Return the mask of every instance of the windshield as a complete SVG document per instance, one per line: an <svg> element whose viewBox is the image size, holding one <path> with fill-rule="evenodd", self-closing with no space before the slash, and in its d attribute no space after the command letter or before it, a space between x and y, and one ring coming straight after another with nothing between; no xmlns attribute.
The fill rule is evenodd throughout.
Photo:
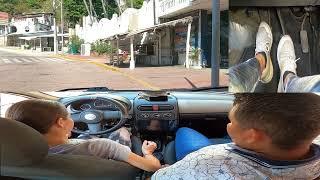
<svg viewBox="0 0 320 180"><path fill-rule="evenodd" d="M0 1L0 76L1 90L32 91L56 91L60 90L99 87L103 87L107 90L175 90L181 89L190 90L212 87L212 44L218 37L212 37L212 2L199 0L176 1L176 3L170 3L166 0L144 1L140 0L124 1L40 0L29 0L27 1ZM221 1L220 30L221 48L218 73L219 79L218 87L224 87L228 85L227 70L228 66L228 0Z"/></svg>

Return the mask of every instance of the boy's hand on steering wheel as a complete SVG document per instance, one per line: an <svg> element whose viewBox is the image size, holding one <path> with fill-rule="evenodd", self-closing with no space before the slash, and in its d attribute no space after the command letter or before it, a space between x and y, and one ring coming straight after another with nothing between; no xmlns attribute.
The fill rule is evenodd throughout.
<svg viewBox="0 0 320 180"><path fill-rule="evenodd" d="M156 150L157 146L157 144L155 142L151 141L146 141L146 139L143 143L142 147L142 151L143 155L152 155L155 150Z"/></svg>

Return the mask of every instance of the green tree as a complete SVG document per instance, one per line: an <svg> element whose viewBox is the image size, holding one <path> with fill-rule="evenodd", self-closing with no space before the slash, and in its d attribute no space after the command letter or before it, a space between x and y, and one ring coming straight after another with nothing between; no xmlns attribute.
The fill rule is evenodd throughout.
<svg viewBox="0 0 320 180"><path fill-rule="evenodd" d="M42 1L36 0L25 0L25 4L26 3L28 7L33 9L38 10L42 8L41 3L42 5Z"/></svg>
<svg viewBox="0 0 320 180"><path fill-rule="evenodd" d="M66 23L67 24L71 27L74 27L75 25L75 24L79 23L79 22L83 16L87 16L88 14L86 10L84 3L83 5L83 0L64 0L64 16Z"/></svg>
<svg viewBox="0 0 320 180"><path fill-rule="evenodd" d="M131 1L133 1L133 7L137 9L140 9L142 7L144 0L126 0L126 5L127 7L131 7Z"/></svg>
<svg viewBox="0 0 320 180"><path fill-rule="evenodd" d="M0 11L2 12L6 12L12 15L13 14L15 13L15 6L18 4L19 0L0 0Z"/></svg>

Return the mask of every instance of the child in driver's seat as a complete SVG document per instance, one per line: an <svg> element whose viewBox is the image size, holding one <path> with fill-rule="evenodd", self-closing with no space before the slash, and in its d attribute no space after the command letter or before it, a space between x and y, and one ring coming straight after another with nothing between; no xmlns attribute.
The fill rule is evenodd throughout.
<svg viewBox="0 0 320 180"><path fill-rule="evenodd" d="M229 114L230 122L227 127L227 131L234 143L207 146L186 156L181 160L170 166L159 170L153 175L152 179L169 179L173 180L184 179L277 179L315 179L320 178L320 143L319 139L320 131L320 96L313 94L254 94L236 94L233 106ZM175 143L176 148L184 148ZM184 141L187 143L188 139Z"/></svg>
<svg viewBox="0 0 320 180"><path fill-rule="evenodd" d="M6 111L6 118L7 118L19 121L33 128L42 134L48 143L49 149L49 153L60 154L88 155L108 159L112 159L126 162L136 167L146 171L157 171L161 166L159 160L152 155L156 148L156 143L149 141L143 141L142 150L144 157L142 157L132 152L129 146L126 142L131 142L128 140L124 140L124 142L127 146L121 144L116 141L122 133L127 134L124 137L129 136L129 132L125 129L116 132L113 137L117 137L112 140L104 138L96 138L84 140L83 139L73 140L69 139L72 130L74 126L74 123L67 110L62 104L53 101L37 100L26 100L14 104ZM119 140L123 142L123 138Z"/></svg>

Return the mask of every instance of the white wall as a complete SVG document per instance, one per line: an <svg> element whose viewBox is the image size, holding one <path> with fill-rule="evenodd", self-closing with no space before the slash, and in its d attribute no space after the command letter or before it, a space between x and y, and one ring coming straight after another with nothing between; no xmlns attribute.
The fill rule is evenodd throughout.
<svg viewBox="0 0 320 180"><path fill-rule="evenodd" d="M36 32L36 27L33 20L34 19L28 18L24 20L16 20L12 19L14 20L10 23L17 28L17 32L15 32L20 34L25 33L32 33ZM27 27L29 27L29 32L26 32L25 29Z"/></svg>
<svg viewBox="0 0 320 180"><path fill-rule="evenodd" d="M145 1L141 9L135 9L129 8L124 11L119 18L115 13L111 19L104 18L99 21L94 21L91 26L91 22L90 17L83 17L83 25L76 25L75 31L78 36L82 39L84 39L86 43L91 43L97 41L95 40L104 39L112 36L118 34L126 33L140 29L144 29L153 26L154 24L153 1Z"/></svg>
<svg viewBox="0 0 320 180"><path fill-rule="evenodd" d="M156 7L157 17L161 17L163 16L177 11L192 5L193 0L156 0Z"/></svg>

